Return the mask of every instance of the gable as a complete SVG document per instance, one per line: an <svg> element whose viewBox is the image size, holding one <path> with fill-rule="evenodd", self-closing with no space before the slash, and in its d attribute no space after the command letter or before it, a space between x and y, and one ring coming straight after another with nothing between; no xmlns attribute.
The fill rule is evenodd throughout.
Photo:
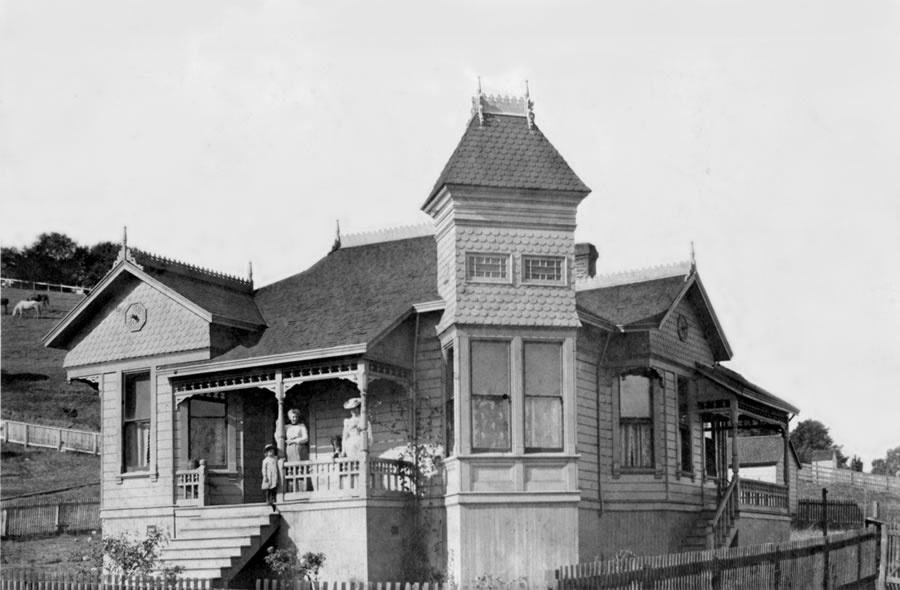
<svg viewBox="0 0 900 590"><path fill-rule="evenodd" d="M650 332L652 351L692 367L697 360L706 364L712 364L717 358L703 315L690 297L683 297L665 319L659 329ZM678 329L679 317L683 318L687 326L686 336L683 341L679 336Z"/></svg>
<svg viewBox="0 0 900 590"><path fill-rule="evenodd" d="M129 275L122 278L122 284L91 316L80 328L70 342L64 363L65 368L155 355L209 348L210 344L210 331L208 322L159 290L136 278ZM125 312L132 303L141 303L146 310L146 322L140 330L132 331L126 324Z"/></svg>

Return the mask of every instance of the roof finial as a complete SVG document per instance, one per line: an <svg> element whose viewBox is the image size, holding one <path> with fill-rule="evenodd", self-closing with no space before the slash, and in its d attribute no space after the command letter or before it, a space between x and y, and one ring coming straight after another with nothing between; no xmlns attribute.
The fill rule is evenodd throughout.
<svg viewBox="0 0 900 590"><path fill-rule="evenodd" d="M336 233L334 242L330 253L339 250L341 247L341 238L340 233L339 218L336 222Z"/></svg>
<svg viewBox="0 0 900 590"><path fill-rule="evenodd" d="M253 270L252 261L248 261L248 280L252 286L253 280Z"/></svg>
<svg viewBox="0 0 900 590"><path fill-rule="evenodd" d="M479 75L477 78L477 94L472 100L473 105L472 108L472 115L477 115L479 119L479 124L483 126L484 121L483 106L483 96L481 78Z"/></svg>
<svg viewBox="0 0 900 590"><path fill-rule="evenodd" d="M526 117L527 123L529 130L533 130L534 116L533 107L534 103L530 98L530 93L528 80L526 78L525 83L525 103Z"/></svg>
<svg viewBox="0 0 900 590"><path fill-rule="evenodd" d="M135 264L135 260L128 247L127 238L127 226L123 226L122 242L121 244L119 253L115 262L117 264L122 261L126 260Z"/></svg>
<svg viewBox="0 0 900 590"><path fill-rule="evenodd" d="M691 274L695 273L697 268L696 261L695 250L693 241L690 242L691 254Z"/></svg>
<svg viewBox="0 0 900 590"><path fill-rule="evenodd" d="M127 226L123 226L123 228L122 249L127 252Z"/></svg>

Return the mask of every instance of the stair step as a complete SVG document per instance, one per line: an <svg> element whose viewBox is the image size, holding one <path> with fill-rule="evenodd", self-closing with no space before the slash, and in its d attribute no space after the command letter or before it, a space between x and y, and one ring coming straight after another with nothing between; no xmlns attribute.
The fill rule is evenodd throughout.
<svg viewBox="0 0 900 590"><path fill-rule="evenodd" d="M216 528L182 530L179 534L173 541L182 540L220 539L241 538L245 538L256 535L259 535L260 529L264 527L259 526L247 527L234 527L227 529L214 529Z"/></svg>
<svg viewBox="0 0 900 590"><path fill-rule="evenodd" d="M244 547L251 547L250 543L243 545L237 545L214 547L182 547L176 552L171 553L166 556L172 561L187 560L193 561L203 559L228 559L240 557L241 552Z"/></svg>
<svg viewBox="0 0 900 590"><path fill-rule="evenodd" d="M180 530L185 531L214 530L231 530L237 528L248 528L265 526L272 523L273 519L267 516L266 517L231 518L226 520L222 520L207 518L196 518L186 521L181 525Z"/></svg>
<svg viewBox="0 0 900 590"><path fill-rule="evenodd" d="M193 572L198 569L209 570L220 570L224 568L230 568L232 564L232 557L205 557L203 558L179 558L166 560L166 565L173 566L181 566L184 570L185 577L195 577ZM221 570L216 575L216 577L221 577Z"/></svg>
<svg viewBox="0 0 900 590"><path fill-rule="evenodd" d="M259 534L249 537L214 538L204 539L184 539L174 540L167 545L162 551L163 554L168 553L170 554L193 549L213 549L217 548L221 549L236 550L242 547L249 546L259 539Z"/></svg>

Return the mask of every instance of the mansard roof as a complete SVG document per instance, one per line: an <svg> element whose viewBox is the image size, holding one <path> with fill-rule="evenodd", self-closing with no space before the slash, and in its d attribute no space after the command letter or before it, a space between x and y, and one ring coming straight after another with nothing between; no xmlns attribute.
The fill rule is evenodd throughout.
<svg viewBox="0 0 900 590"><path fill-rule="evenodd" d="M602 276L580 281L576 284L576 303L583 320L593 321L604 328L631 331L658 329L669 319L680 302L686 298L695 306L704 324L717 360L729 360L732 355L731 349L698 274L691 262Z"/></svg>
<svg viewBox="0 0 900 590"><path fill-rule="evenodd" d="M215 359L222 361L244 359L370 343L388 330L412 310L414 304L439 300L436 277L437 267L434 236L426 236L372 243L337 249L305 271L259 289L255 292L254 300L268 327L256 341L240 345Z"/></svg>
<svg viewBox="0 0 900 590"><path fill-rule="evenodd" d="M485 113L480 117L473 115L458 145L448 161L433 188L423 208L436 196L443 187L456 185L508 189L569 191L587 194L590 190L575 173L534 122L529 126L527 116Z"/></svg>

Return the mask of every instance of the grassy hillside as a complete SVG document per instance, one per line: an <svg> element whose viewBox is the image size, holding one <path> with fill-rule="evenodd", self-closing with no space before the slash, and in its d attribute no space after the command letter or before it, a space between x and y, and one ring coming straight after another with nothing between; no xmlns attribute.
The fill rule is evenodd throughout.
<svg viewBox="0 0 900 590"><path fill-rule="evenodd" d="M63 367L64 351L45 348L40 341L71 308L81 300L84 296L65 293L50 293L50 309L40 318L0 315L0 369L2 373L2 417L48 425L99 431L99 398L92 388L82 383L67 383ZM31 292L17 289L2 289L2 296L10 301L10 310L20 300L27 299Z"/></svg>
<svg viewBox="0 0 900 590"><path fill-rule="evenodd" d="M56 426L97 431L100 426L98 394L84 383L67 383L62 363L66 352L43 347L41 340L65 314L84 297L72 294L50 293L50 308L41 319L8 315L0 316L0 369L3 375L0 390L0 410L3 418ZM53 490L99 481L100 458L91 455L25 448L15 444L3 444L0 460L0 488L4 499L28 493ZM64 492L34 497L27 502L87 501L99 499L98 485ZM10 300L10 312L17 301L28 298L31 292L17 289L2 289L2 296Z"/></svg>

